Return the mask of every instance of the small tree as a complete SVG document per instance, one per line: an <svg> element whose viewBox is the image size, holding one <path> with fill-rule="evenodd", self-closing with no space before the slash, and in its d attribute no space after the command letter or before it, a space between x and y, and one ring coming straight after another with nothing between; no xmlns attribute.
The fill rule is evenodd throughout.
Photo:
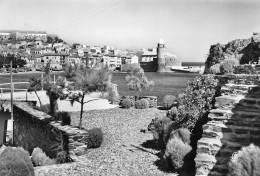
<svg viewBox="0 0 260 176"><path fill-rule="evenodd" d="M102 92L107 90L109 87L111 80L111 73L108 69L106 66L104 69L98 70L89 69L84 71L79 71L76 76L75 81L74 88L77 90L81 90L77 93L74 93L68 97L70 99L72 106L75 101L80 103L81 105L80 119L79 126L81 130L82 124L83 107L85 103L88 103L98 99L94 99L86 101L85 100L85 95L89 94L93 92L100 91Z"/></svg>
<svg viewBox="0 0 260 176"><path fill-rule="evenodd" d="M75 64L67 63L64 68L65 77L70 78L71 78L76 75L76 68Z"/></svg>
<svg viewBox="0 0 260 176"><path fill-rule="evenodd" d="M53 116L55 115L55 112L57 108L57 101L63 93L62 94L62 89L65 87L64 78L60 77L57 80L55 84L52 81L50 75L50 62L48 62L45 68L45 72L43 80L43 87L46 91L46 93L49 97L50 105L50 110L49 114Z"/></svg>
<svg viewBox="0 0 260 176"><path fill-rule="evenodd" d="M145 75L144 70L139 66L134 66L129 70L127 75L125 79L129 89L137 92L137 96L139 96L141 91L144 89L147 90L151 90L153 88L154 84L154 82L153 81L149 81Z"/></svg>

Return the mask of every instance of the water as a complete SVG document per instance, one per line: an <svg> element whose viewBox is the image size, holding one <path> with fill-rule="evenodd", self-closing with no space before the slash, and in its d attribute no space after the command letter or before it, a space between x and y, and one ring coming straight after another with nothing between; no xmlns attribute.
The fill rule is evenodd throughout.
<svg viewBox="0 0 260 176"><path fill-rule="evenodd" d="M197 76L199 76L199 74L195 73L162 73L150 72L146 72L145 75L147 76L148 80L154 81L154 86L153 90L149 91L145 90L141 92L140 96L146 96L150 95L153 96L157 96L158 104L158 105L162 105L162 101L164 96L167 95L173 95L177 97L187 86L187 81L193 79ZM112 83L114 83L118 85L118 92L121 96L130 95L137 95L137 91L130 91L127 86L125 79L126 75L126 73L113 73L112 78Z"/></svg>

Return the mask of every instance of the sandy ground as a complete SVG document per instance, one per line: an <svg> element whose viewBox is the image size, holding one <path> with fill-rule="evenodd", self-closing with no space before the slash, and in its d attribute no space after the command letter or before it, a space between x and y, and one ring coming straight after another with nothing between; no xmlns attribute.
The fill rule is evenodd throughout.
<svg viewBox="0 0 260 176"><path fill-rule="evenodd" d="M85 104L84 105L84 111L94 110L101 109L105 109L114 108L118 106L119 105L113 105L109 103L107 99L104 99L100 98L100 93L93 93L85 97L85 101L91 100L94 99L98 99ZM58 110L61 111L66 111L71 112L80 111L80 103L76 102L72 106L70 102L67 100L58 100ZM37 105L39 105L39 102L37 97L35 93L33 92L27 93L27 96L25 92L14 92L13 96L14 100L26 100L26 96L28 101L37 101ZM47 104L49 103L49 99L47 95L46 96L46 91L38 91L37 93L40 98L42 104ZM9 101L11 97L10 93L4 93L0 95L1 100L7 100ZM12 122L10 119L8 122L8 131L12 129ZM8 103L6 103L5 107L7 108L11 105Z"/></svg>

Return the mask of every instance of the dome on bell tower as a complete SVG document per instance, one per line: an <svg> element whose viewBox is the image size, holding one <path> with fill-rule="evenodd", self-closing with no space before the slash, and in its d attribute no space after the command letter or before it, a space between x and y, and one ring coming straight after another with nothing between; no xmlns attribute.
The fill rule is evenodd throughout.
<svg viewBox="0 0 260 176"><path fill-rule="evenodd" d="M164 40L161 38L158 42L158 44L165 44Z"/></svg>

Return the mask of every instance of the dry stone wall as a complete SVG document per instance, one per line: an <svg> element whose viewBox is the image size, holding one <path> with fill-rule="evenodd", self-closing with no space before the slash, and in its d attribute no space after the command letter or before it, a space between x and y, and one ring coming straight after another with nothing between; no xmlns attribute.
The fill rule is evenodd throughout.
<svg viewBox="0 0 260 176"><path fill-rule="evenodd" d="M33 148L39 147L51 158L55 158L57 153L61 150L65 150L69 152L71 158L75 161L79 158L77 157L81 155L87 150L87 143L86 143L88 135L86 131L77 129L79 128L66 125L62 126L60 122L53 121L51 116L43 112L36 110L31 106L27 103L23 102L14 103L14 138L14 142L16 146L21 146L32 154Z"/></svg>
<svg viewBox="0 0 260 176"><path fill-rule="evenodd" d="M247 146L251 143L260 146L260 75L228 75L219 77L220 83L222 84L221 89L221 96L216 98L215 109L210 110L209 118L209 122L203 126L203 133L202 137L198 142L197 155L195 159L196 165L196 176L204 176L209 175L220 176L228 175L228 163L234 152L240 151L241 147Z"/></svg>

